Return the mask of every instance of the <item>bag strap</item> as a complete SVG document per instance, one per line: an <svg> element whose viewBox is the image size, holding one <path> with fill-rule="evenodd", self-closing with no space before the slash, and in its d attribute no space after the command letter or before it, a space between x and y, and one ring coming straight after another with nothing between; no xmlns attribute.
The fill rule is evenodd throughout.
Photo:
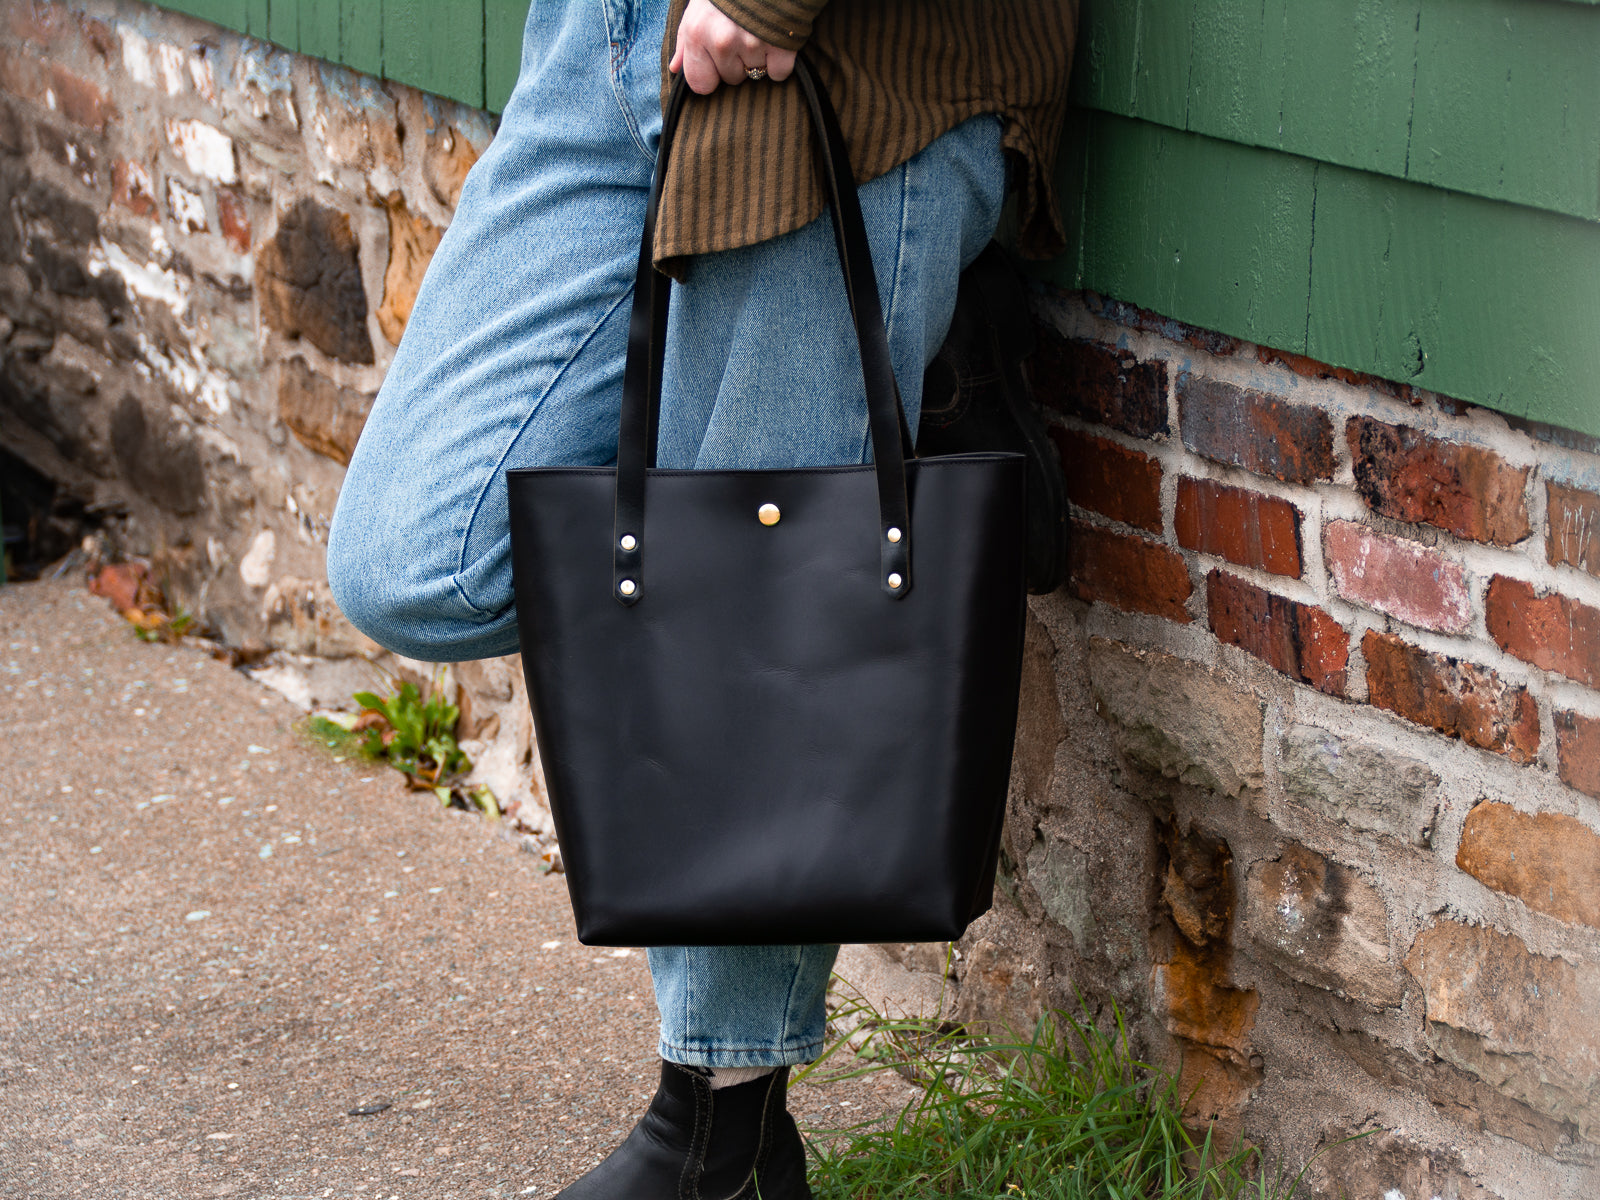
<svg viewBox="0 0 1600 1200"><path fill-rule="evenodd" d="M904 462L915 453L894 374L871 255L854 179L836 114L803 52L796 58L795 73L811 116L815 157L835 235L835 242L860 351L878 495L881 590L899 599L911 591L911 532ZM662 188L682 111L690 92L681 75L674 81L664 114L655 174L644 226L632 309L620 415L614 522L614 597L625 606L636 603L643 595L642 563L645 540L645 483L648 470L655 467L671 280L654 268L653 252Z"/></svg>

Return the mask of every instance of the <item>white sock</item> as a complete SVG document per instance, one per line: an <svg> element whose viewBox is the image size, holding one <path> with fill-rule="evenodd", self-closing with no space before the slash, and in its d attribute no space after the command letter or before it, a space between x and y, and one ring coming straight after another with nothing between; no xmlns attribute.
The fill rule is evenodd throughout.
<svg viewBox="0 0 1600 1200"><path fill-rule="evenodd" d="M774 1067L732 1067L730 1068L713 1068L710 1074L710 1088L717 1090L749 1082L769 1074L778 1069Z"/></svg>

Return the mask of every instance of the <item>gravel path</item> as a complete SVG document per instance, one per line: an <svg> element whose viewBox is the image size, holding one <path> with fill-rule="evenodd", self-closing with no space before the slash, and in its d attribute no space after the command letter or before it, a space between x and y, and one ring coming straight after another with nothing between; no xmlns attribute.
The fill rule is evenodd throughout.
<svg viewBox="0 0 1600 1200"><path fill-rule="evenodd" d="M483 818L441 809L385 768L333 761L297 732L297 710L198 650L145 644L101 601L63 583L0 587L0 759L6 791L0 801L0 1197L183 1200L190 1197L548 1197L611 1148L630 1128L655 1085L655 1016L644 953L583 948L575 941L565 885ZM796 1088L792 1105L803 1124L826 1125L903 1103L907 1091L894 1076Z"/></svg>

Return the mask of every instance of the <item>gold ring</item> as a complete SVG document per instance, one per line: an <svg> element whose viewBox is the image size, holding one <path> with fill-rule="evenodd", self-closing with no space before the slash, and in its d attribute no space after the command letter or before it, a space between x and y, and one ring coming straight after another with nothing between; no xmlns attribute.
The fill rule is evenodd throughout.
<svg viewBox="0 0 1600 1200"><path fill-rule="evenodd" d="M749 80L754 81L758 81L767 77L767 70L761 67L746 68L746 75Z"/></svg>

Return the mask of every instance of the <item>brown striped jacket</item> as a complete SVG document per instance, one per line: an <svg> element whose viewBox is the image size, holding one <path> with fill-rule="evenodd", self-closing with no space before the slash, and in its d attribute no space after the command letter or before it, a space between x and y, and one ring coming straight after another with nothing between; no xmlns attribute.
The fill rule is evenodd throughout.
<svg viewBox="0 0 1600 1200"><path fill-rule="evenodd" d="M1018 194L1019 247L1024 254L1043 257L1061 251L1065 240L1052 183L1054 155L1062 133L1079 0L734 0L713 0L724 13L761 39L790 50L805 46L837 109L859 183L882 175L967 118L987 112L1000 115ZM667 178L656 242L657 260L676 275L689 255L745 246L794 230L821 215L823 200L812 170L809 124L797 83L765 81L726 87L688 104ZM663 48L663 98L672 78L665 71L687 0L674 0Z"/></svg>

